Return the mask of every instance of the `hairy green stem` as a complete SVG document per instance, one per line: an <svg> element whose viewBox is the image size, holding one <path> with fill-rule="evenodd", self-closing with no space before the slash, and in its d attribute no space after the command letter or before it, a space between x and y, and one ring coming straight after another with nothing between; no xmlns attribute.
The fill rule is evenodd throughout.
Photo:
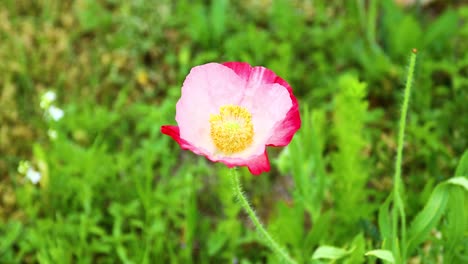
<svg viewBox="0 0 468 264"><path fill-rule="evenodd" d="M410 60L404 94L404 98L401 110L401 114L399 124L398 138L397 153L395 167L395 171L393 189L393 200L394 206L392 214L393 226L393 250L395 254L399 247L398 242L398 216L400 217L401 225L401 255L395 258L400 261L396 263L406 263L406 218L404 204L402 197L404 192L404 188L401 176L404 139L404 135L406 124L407 115L414 71L416 59L416 49L413 49Z"/></svg>
<svg viewBox="0 0 468 264"><path fill-rule="evenodd" d="M237 198L255 226L258 231L261 235L262 238L273 251L281 258L287 263L296 264L296 262L290 257L286 251L277 244L263 226L256 215L254 211L251 207L248 201L244 195L242 189L239 178L239 175L236 169L231 169L231 173L232 181L234 192Z"/></svg>

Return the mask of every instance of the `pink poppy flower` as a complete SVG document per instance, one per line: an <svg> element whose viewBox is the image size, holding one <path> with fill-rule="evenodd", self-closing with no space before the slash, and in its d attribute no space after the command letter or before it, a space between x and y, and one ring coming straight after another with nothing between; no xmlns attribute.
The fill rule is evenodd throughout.
<svg viewBox="0 0 468 264"><path fill-rule="evenodd" d="M301 123L297 101L289 84L279 77L272 71L263 67L251 67L248 63L234 62L222 63L209 63L192 68L185 80L182 88L181 97L176 106L176 121L179 126L161 126L161 132L172 137L182 148L204 156L214 162L222 162L229 167L242 166L247 166L252 174L256 175L271 170L265 146L286 146L300 127Z"/></svg>

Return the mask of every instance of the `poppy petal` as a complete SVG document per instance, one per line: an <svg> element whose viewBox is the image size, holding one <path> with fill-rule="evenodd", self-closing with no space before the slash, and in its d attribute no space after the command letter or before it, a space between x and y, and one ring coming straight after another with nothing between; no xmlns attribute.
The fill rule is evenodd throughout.
<svg viewBox="0 0 468 264"><path fill-rule="evenodd" d="M246 63L238 62L228 62L223 64L210 63L192 68L185 80L182 89L182 94L176 106L176 119L178 126L161 126L161 132L172 137L182 148L203 156L214 162L221 162L229 167L246 166L252 174L257 175L270 170L270 166L265 146L285 146L290 142L294 134L300 127L301 123L298 104L288 83L276 75L273 71L261 66L253 67ZM215 147L211 134L210 116L218 115L221 107L227 105L236 105L245 109L252 115L252 121L254 129L253 143L241 152L226 154Z"/></svg>

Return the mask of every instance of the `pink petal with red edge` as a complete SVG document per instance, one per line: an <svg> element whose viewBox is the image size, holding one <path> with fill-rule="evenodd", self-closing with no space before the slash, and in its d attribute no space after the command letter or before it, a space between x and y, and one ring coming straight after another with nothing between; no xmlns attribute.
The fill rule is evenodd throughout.
<svg viewBox="0 0 468 264"><path fill-rule="evenodd" d="M214 159L208 155L204 154L205 151L196 147L189 143L185 140L180 137L179 131L179 127L175 126L161 126L161 132L171 137L179 144L182 149L191 151L198 155L201 155L214 162L222 162L226 164L230 168L238 166L247 166L250 172L254 175L258 175L263 172L267 172L270 170L270 166L266 150L262 155L244 160L236 159Z"/></svg>
<svg viewBox="0 0 468 264"><path fill-rule="evenodd" d="M297 101L289 84L279 77L272 71L263 67L251 67L248 63L229 62L224 64L210 63L195 67L191 71L184 82L181 97L176 106L176 120L179 126L161 126L161 132L170 136L179 143L182 149L187 149L212 161L225 163L228 167L241 166L247 166L252 174L257 175L270 170L270 166L266 150L266 145L277 146L285 146L290 142L294 134L299 128L301 123ZM230 104L239 105L247 108L252 114L255 132L253 145L242 152L227 156L217 151L211 139L209 119L210 115L218 113L221 106Z"/></svg>
<svg viewBox="0 0 468 264"><path fill-rule="evenodd" d="M267 153L265 150L264 154L253 158L249 159L247 164L246 164L250 172L254 175L259 175L264 172L268 172L270 169L270 165Z"/></svg>
<svg viewBox="0 0 468 264"><path fill-rule="evenodd" d="M242 153L241 157L249 156L256 156L262 153L269 140L275 132L275 127L282 122L292 105L287 89L277 84L261 84L256 87L251 89L249 89L255 92L247 97L246 95L240 103L240 105L248 109L252 115L252 122L254 126L254 138L252 147L256 152L250 152ZM259 145L263 148L255 148L255 145Z"/></svg>
<svg viewBox="0 0 468 264"><path fill-rule="evenodd" d="M301 127L301 122L297 100L293 94L292 89L288 83L278 76L272 71L263 67L251 67L249 64L240 62L228 62L223 64L231 69L247 81L247 85L251 88L257 86L260 84L268 84L275 83L284 87L288 90L290 98L292 102L292 106L282 121L275 125L274 132L268 140L266 145L273 146L285 146L289 144L294 134Z"/></svg>
<svg viewBox="0 0 468 264"><path fill-rule="evenodd" d="M270 169L270 165L266 149L261 155L251 157L248 159L238 159L234 160L229 158L225 159L215 160L222 162L230 168L236 167L239 166L247 166L250 172L254 175L259 175L264 172L268 172Z"/></svg>
<svg viewBox="0 0 468 264"><path fill-rule="evenodd" d="M166 126L161 126L161 132L171 137L179 144L182 149L191 151L198 155L205 155L205 151L196 147L180 137L179 128L178 126L172 126L168 125Z"/></svg>
<svg viewBox="0 0 468 264"><path fill-rule="evenodd" d="M285 146L289 144L292 138L295 133L301 126L301 122L297 100L294 98L292 107L287 114L285 119L274 128L275 133L269 138L267 145L270 146Z"/></svg>
<svg viewBox="0 0 468 264"><path fill-rule="evenodd" d="M214 153L216 150L210 136L210 126L209 119L211 115L219 113L219 108L223 105L232 104L236 105L241 99L243 95L243 91L246 82L228 68L220 64L214 63L210 63L192 68L185 80L182 89L181 97L176 106L176 119L180 132L180 137L198 148L206 149L207 153Z"/></svg>

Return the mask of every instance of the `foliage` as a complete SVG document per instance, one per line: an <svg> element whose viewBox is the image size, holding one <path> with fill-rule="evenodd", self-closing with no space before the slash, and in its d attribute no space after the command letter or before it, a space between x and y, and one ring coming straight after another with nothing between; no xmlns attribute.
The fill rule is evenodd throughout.
<svg viewBox="0 0 468 264"><path fill-rule="evenodd" d="M272 172L254 178L244 169L239 169L243 187L259 217L272 235L300 263L376 263L376 258L390 260L394 253L389 243L392 239L391 198L399 112L407 57L412 48L419 48L407 123L402 169L408 240L399 246L413 263L466 263L468 210L466 199L468 121L466 117L468 92L468 7L455 1L435 1L428 5L397 6L394 1L313 1L298 0L234 1L104 0L50 1L0 0L0 192L0 263L259 263L276 263L277 259L259 237L234 198L228 169L181 150L160 132L160 125L173 123L175 106L183 79L193 66L211 61L245 61L272 69L291 84L300 101L302 126L288 148L271 150ZM56 104L66 113L61 120L53 120L40 108L41 95L50 90L57 92ZM27 160L43 176L36 186L16 170L21 160Z"/></svg>
<svg viewBox="0 0 468 264"><path fill-rule="evenodd" d="M336 233L358 230L358 221L363 221L363 219L369 219L371 207L364 203L367 200L365 187L367 183L369 173L367 168L372 167L372 164L366 164L366 153L364 153L367 142L364 129L367 116L367 110L368 104L365 98L367 94L365 83L360 83L356 78L348 75L339 77L337 84L339 88L334 99L334 128L333 133L338 151L332 155L333 181L334 180L332 191L335 195L337 225L344 228L336 228Z"/></svg>

